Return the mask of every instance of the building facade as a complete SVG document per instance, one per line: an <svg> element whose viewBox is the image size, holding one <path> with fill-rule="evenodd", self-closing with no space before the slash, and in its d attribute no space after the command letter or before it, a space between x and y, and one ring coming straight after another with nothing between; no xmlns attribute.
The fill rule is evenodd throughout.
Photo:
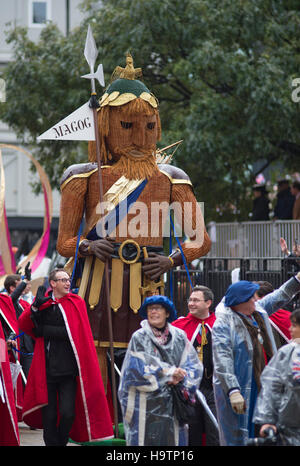
<svg viewBox="0 0 300 466"><path fill-rule="evenodd" d="M31 183L38 180L38 175L30 172L30 160L21 152L9 147L1 148L5 177L5 204L12 245L18 248L16 255L16 261L22 255L28 253L42 233L45 206L43 193L37 196L32 192ZM38 1L30 0L0 0L0 104L5 101L5 83L1 77L1 71L9 61L13 60L11 45L6 43L6 31L15 26L27 27L29 39L33 41L38 41L41 30L49 20L55 23L66 36L70 30L80 25L83 15L79 8L81 0L42 0ZM51 256L55 248L58 224L60 197L59 190L53 190L53 216L50 242L47 255ZM20 144L15 134L7 125L0 121L0 144L19 146Z"/></svg>

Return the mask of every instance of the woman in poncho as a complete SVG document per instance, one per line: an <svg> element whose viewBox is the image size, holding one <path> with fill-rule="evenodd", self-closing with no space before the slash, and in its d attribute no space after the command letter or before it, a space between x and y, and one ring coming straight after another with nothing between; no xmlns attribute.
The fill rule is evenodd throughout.
<svg viewBox="0 0 300 466"><path fill-rule="evenodd" d="M190 397L194 395L202 376L202 365L199 361L197 354L183 331L172 326L168 323L176 318L176 311L171 301L164 296L157 295L146 298L139 311L140 315L146 319L142 321L142 328L133 333L123 364L119 392L119 397L122 409L126 440L128 445L169 446L186 445L185 427L180 425L173 410L172 384L182 383L183 388Z"/></svg>

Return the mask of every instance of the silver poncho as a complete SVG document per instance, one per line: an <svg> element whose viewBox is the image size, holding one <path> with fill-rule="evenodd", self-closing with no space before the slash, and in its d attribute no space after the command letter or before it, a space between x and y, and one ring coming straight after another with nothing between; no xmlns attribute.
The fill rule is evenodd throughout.
<svg viewBox="0 0 300 466"><path fill-rule="evenodd" d="M270 361L263 371L261 377L262 388L258 397L253 419L256 424L271 424L276 425L284 444L291 445L300 446L300 338L293 342L282 347Z"/></svg>
<svg viewBox="0 0 300 466"><path fill-rule="evenodd" d="M252 419L249 409L256 400L251 401L253 370L253 348L249 333L240 318L222 302L216 307L216 319L212 333L212 339L214 370L214 390L219 427L220 441L221 445L232 446L246 446L249 436L248 426ZM264 319L274 353L277 351L268 317L283 305L291 300L294 295L300 291L299 281L293 277L276 290L255 303L256 309ZM233 412L228 395L230 390L235 388L240 391L246 402L246 413L239 415Z"/></svg>
<svg viewBox="0 0 300 466"><path fill-rule="evenodd" d="M176 367L184 368L187 373L183 381L185 388L191 393L195 393L202 377L203 367L199 360L196 352L183 331L168 324L171 339L164 345L159 345L147 320L141 322L142 328L134 333L130 341L122 367L120 384L118 394L122 410L125 433L127 445L177 446L185 444L185 436L173 414L172 392L168 384Z"/></svg>

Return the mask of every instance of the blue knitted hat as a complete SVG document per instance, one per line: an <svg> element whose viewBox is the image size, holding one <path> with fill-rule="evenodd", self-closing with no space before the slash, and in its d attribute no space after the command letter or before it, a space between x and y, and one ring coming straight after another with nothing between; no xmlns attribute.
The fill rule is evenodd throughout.
<svg viewBox="0 0 300 466"><path fill-rule="evenodd" d="M173 303L170 299L165 296L159 295L152 295L154 296L147 297L144 301L142 305L139 310L139 313L142 318L147 318L147 306L155 304L159 304L163 306L169 314L167 321L170 322L174 321L177 317L177 313L175 307Z"/></svg>
<svg viewBox="0 0 300 466"><path fill-rule="evenodd" d="M229 286L226 292L225 297L225 306L229 306L229 307L237 305L248 301L260 287L259 285L249 281L241 280Z"/></svg>

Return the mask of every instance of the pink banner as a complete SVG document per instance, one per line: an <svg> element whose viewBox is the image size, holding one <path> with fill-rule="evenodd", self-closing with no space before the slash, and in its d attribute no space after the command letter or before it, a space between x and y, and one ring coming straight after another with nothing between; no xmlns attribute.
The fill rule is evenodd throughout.
<svg viewBox="0 0 300 466"><path fill-rule="evenodd" d="M5 205L3 207L3 212L2 219L0 219L1 224L0 247L1 252L0 261L0 275L11 274L16 272L16 266L14 254L12 250L10 235L8 227L6 212Z"/></svg>
<svg viewBox="0 0 300 466"><path fill-rule="evenodd" d="M38 267L42 261L45 256L46 255L49 243L50 235L50 227L51 225L49 209L49 205L47 193L44 185L43 184L44 195L45 207L46 213L45 211L46 226L45 230L41 239L41 244L36 256L31 265L32 272L34 272Z"/></svg>
<svg viewBox="0 0 300 466"><path fill-rule="evenodd" d="M0 153L3 146L21 152L28 157L35 166L43 188L45 209L43 231L42 235L33 247L26 258L21 261L18 265L22 270L26 265L30 260L32 272L34 272L39 266L46 255L49 243L53 204L52 206L52 192L48 177L42 167L28 151L20 147L7 144L0 144ZM2 258L0 254L0 275L15 273L16 267L15 260L10 240L6 217L3 208L2 210L2 219L0 218L1 225L0 244L0 249L2 252ZM2 178L0 188L0 196L3 201L1 205L4 206L4 189L5 184L3 166L2 168ZM2 244L4 240L6 244Z"/></svg>
<svg viewBox="0 0 300 466"><path fill-rule="evenodd" d="M16 269L16 264L11 242L7 219L5 206L4 208L4 218L6 234L6 239L8 248L10 255L11 264L11 268L14 272Z"/></svg>
<svg viewBox="0 0 300 466"><path fill-rule="evenodd" d="M0 338L0 363L5 362L7 362L7 352L6 341L4 339Z"/></svg>

